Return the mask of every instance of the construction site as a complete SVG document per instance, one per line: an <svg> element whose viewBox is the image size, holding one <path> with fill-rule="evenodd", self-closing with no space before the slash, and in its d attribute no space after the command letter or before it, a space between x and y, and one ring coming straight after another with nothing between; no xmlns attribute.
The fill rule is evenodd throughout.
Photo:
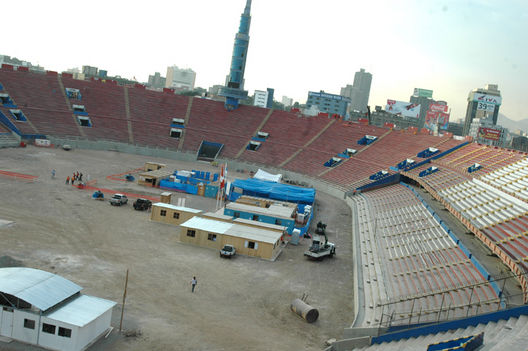
<svg viewBox="0 0 528 351"><path fill-rule="evenodd" d="M105 202L92 199L93 189L80 189L65 182L66 177L77 171L89 176L92 187L127 194L132 202L134 196L158 199L164 190L113 179L109 175L126 174L147 162L146 157L110 152L79 150L65 151L59 148L30 148L0 149L0 169L11 169L13 174L0 176L0 191L3 200L0 206L2 224L0 231L4 244L0 263L37 268L58 274L85 287L86 292L117 302L112 319L113 332L96 342L92 350L185 350L283 350L294 349L319 350L325 347L325 340L340 337L342 330L353 318L353 276L350 209L345 202L321 192L317 193L314 220L328 223L327 235L339 247L336 257L319 262L307 260L302 254L310 245L310 239L301 239L298 245L286 245L277 259L272 261L239 255L230 260L221 259L216 250L180 243L178 227L149 220L150 213L133 210L131 203L118 207L110 206L107 200L113 193L105 193ZM307 302L319 311L319 319L311 325L290 310L290 302L307 294ZM187 194L173 193L173 202L184 196L186 206L206 211L215 211L216 199ZM219 169L208 164L148 158L163 163L174 169L201 169L217 173ZM124 332L118 334L127 269L129 276L122 328ZM0 343L0 350L26 350L29 345L13 343ZM228 179L247 178L248 175L231 168ZM191 293L191 280L195 275L198 282L195 292ZM51 172L54 168L56 172L53 179ZM23 175L35 176L28 180Z"/></svg>

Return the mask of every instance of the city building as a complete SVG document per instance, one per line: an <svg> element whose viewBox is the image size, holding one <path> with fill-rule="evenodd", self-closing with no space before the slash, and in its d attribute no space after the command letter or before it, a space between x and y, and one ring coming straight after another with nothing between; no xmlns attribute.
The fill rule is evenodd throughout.
<svg viewBox="0 0 528 351"><path fill-rule="evenodd" d="M10 65L16 67L27 67L32 71L45 72L44 67L37 65L36 66L31 64L31 62L21 60L15 57L11 57L6 55L0 55L0 65L5 64Z"/></svg>
<svg viewBox="0 0 528 351"><path fill-rule="evenodd" d="M281 102L284 106L286 108L291 107L293 104L293 99L286 96L283 96Z"/></svg>
<svg viewBox="0 0 528 351"><path fill-rule="evenodd" d="M250 12L251 6L251 0L247 0L244 12L242 13L238 32L235 37L235 38L229 76L226 80L226 84L220 92L220 95L225 97L225 108L229 111L238 108L240 100L244 100L248 97L248 92L244 90L244 75L247 55L249 42L249 33L251 18Z"/></svg>
<svg viewBox="0 0 528 351"><path fill-rule="evenodd" d="M348 85L341 89L340 95L349 98L350 100L349 110L352 111L367 112L367 109L372 79L372 74L364 71L366 70L362 68L357 72L355 73L353 85Z"/></svg>
<svg viewBox="0 0 528 351"><path fill-rule="evenodd" d="M488 84L483 88L476 88L471 91L468 96L468 102L466 115L464 125L464 129L463 131L464 135L468 135L472 122L475 118L484 119L491 122L492 125L496 125L498 117L499 110L502 100L500 92L498 89L498 85L494 84Z"/></svg>
<svg viewBox="0 0 528 351"><path fill-rule="evenodd" d="M195 85L196 73L191 69L180 69L178 66L174 65L167 68L167 72L165 82L165 88L172 88L178 90L193 90Z"/></svg>
<svg viewBox="0 0 528 351"><path fill-rule="evenodd" d="M477 143L493 146L504 147L506 144L507 137L509 133L507 129L501 126L494 124L491 115L490 117L480 118L474 118L471 123L467 135L471 136Z"/></svg>
<svg viewBox="0 0 528 351"><path fill-rule="evenodd" d="M98 72L98 68L96 67L88 66L84 65L86 66L82 66L82 73L86 76L97 76Z"/></svg>
<svg viewBox="0 0 528 351"><path fill-rule="evenodd" d="M512 143L511 147L514 149L526 152L528 152L528 138L525 136L514 136L512 139Z"/></svg>
<svg viewBox="0 0 528 351"><path fill-rule="evenodd" d="M221 90L224 86L222 85L214 85L208 88L208 97L214 99L218 98L221 96L219 95Z"/></svg>
<svg viewBox="0 0 528 351"><path fill-rule="evenodd" d="M308 98L306 103L306 107L309 111L313 107L318 108L316 109L322 113L327 113L331 116L336 114L344 117L347 113L347 109L350 102L349 98L344 96L326 93L324 91L316 92L311 92L311 90L308 94Z"/></svg>
<svg viewBox="0 0 528 351"><path fill-rule="evenodd" d="M156 73L153 75L149 75L148 83L148 87L149 86L156 89L161 89L165 87L166 83L166 78L161 76L162 75L158 72L154 72Z"/></svg>
<svg viewBox="0 0 528 351"><path fill-rule="evenodd" d="M412 96L410 97L409 102L415 104L420 105L420 112L417 125L415 126L420 129L424 127L426 115L429 110L431 104L437 103L432 97L434 91L426 89L415 88Z"/></svg>
<svg viewBox="0 0 528 351"><path fill-rule="evenodd" d="M265 108L267 103L267 91L257 90L255 90L254 95L254 106L257 106Z"/></svg>
<svg viewBox="0 0 528 351"><path fill-rule="evenodd" d="M254 106L258 106L264 108L271 108L273 104L273 101L274 89L268 87L266 91L259 90L255 90L254 97Z"/></svg>

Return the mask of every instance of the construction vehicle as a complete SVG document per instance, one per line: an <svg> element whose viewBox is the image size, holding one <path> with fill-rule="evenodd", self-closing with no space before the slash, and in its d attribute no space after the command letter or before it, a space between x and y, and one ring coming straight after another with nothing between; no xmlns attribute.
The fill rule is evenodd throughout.
<svg viewBox="0 0 528 351"><path fill-rule="evenodd" d="M326 233L326 225L318 221L316 230L312 238L312 244L308 250L303 254L311 259L320 260L327 256L333 257L335 254L335 244L329 242Z"/></svg>

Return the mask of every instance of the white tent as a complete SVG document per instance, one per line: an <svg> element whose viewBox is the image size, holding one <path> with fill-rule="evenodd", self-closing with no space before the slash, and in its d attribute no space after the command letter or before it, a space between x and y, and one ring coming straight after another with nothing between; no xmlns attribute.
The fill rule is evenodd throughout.
<svg viewBox="0 0 528 351"><path fill-rule="evenodd" d="M280 182L282 178L282 174L272 174L260 169L254 174L253 178L263 180L275 182Z"/></svg>

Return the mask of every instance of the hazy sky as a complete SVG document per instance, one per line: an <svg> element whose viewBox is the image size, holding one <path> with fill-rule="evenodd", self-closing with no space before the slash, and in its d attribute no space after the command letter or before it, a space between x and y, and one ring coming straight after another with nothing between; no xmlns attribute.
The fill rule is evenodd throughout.
<svg viewBox="0 0 528 351"><path fill-rule="evenodd" d="M528 114L523 106L527 104L528 62L528 2L524 0L507 0L500 2L488 0L417 0L323 0L253 0L249 50L245 76L247 90L274 88L277 101L285 94L304 104L309 90L339 93L341 87L353 82L354 73L362 67L373 74L369 104L385 106L387 98L408 101L415 87L434 90L433 98L447 101L452 108L452 121L465 115L468 91L489 83L498 84L503 97L501 112L515 120L528 118ZM62 71L69 68L90 65L109 70L109 74L147 81L148 75L158 71L164 76L168 65L192 68L197 74L196 85L206 88L214 84L223 84L229 67L234 37L245 4L243 0L101 1L26 0L23 4L3 8L1 26L5 34L0 53L37 63L50 70Z"/></svg>

